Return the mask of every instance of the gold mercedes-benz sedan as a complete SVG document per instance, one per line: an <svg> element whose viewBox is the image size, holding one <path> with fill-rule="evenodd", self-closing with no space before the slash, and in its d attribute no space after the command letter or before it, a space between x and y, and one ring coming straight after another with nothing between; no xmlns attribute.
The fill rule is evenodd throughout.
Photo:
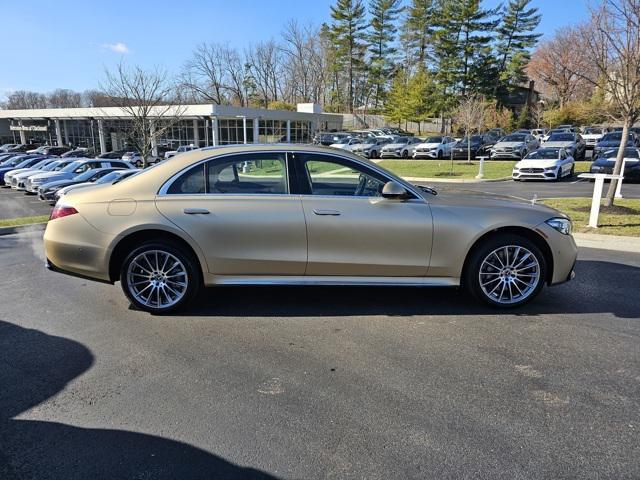
<svg viewBox="0 0 640 480"><path fill-rule="evenodd" d="M476 298L495 307L521 306L535 297L545 284L552 285L572 279L577 252L568 218L554 209L504 197L466 192L440 194L429 188L414 186L371 162L344 151L306 146L280 145L239 145L201 149L174 157L113 185L95 186L71 192L54 208L43 239L49 269L105 282L120 281L125 294L136 307L155 313L172 311L192 300L203 286L273 284L463 286Z"/></svg>

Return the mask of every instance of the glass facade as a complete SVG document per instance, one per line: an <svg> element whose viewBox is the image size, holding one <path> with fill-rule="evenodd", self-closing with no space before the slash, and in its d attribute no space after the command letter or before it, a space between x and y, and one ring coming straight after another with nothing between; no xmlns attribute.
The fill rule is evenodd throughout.
<svg viewBox="0 0 640 480"><path fill-rule="evenodd" d="M311 121L292 120L258 119L247 117L244 123L242 117L226 118L220 116L216 118L206 117L184 119L170 125L163 124L161 120L157 120L156 129L159 133L157 144L159 151L174 150L183 145L194 145L198 147L213 146L215 139L219 145L250 143L282 143L287 141L287 123L289 123L289 138L291 143L311 143L315 124ZM100 153L100 138L98 124L102 123L103 139L106 151L125 150L133 147L131 121L126 119L105 119L100 122L96 118L59 119L62 143L74 147L93 148ZM25 130L24 134L28 142L33 142L57 145L56 123L55 119L39 120L24 119L21 123L25 126L39 126L38 130ZM322 121L316 125L321 128L327 126L327 122ZM12 135L19 138L19 131L11 131ZM19 126L19 120L14 119L11 124ZM212 128L217 122L217 131L215 135ZM254 121L259 124L254 128Z"/></svg>

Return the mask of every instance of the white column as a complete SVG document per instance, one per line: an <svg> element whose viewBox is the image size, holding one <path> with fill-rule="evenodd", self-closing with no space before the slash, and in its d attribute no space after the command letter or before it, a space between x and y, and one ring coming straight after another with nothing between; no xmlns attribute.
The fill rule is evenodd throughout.
<svg viewBox="0 0 640 480"><path fill-rule="evenodd" d="M212 135L212 140L213 146L218 146L219 142L218 120L217 117L212 117L211 121Z"/></svg>
<svg viewBox="0 0 640 480"><path fill-rule="evenodd" d="M58 119L54 120L55 124L55 127L57 142L59 146L62 146L63 144L61 129L60 125L60 121L61 120Z"/></svg>
<svg viewBox="0 0 640 480"><path fill-rule="evenodd" d="M64 129L65 145L69 145L69 140L68 129L67 120L64 120L63 123Z"/></svg>
<svg viewBox="0 0 640 480"><path fill-rule="evenodd" d="M25 131L21 129L19 132L20 138L20 143L22 144L26 144L27 142ZM20 127L23 127L23 124L21 120L19 123Z"/></svg>
<svg viewBox="0 0 640 480"><path fill-rule="evenodd" d="M103 122L102 120L98 120L97 122L98 128L100 151L101 154L107 153L106 142L104 128Z"/></svg>
<svg viewBox="0 0 640 480"><path fill-rule="evenodd" d="M209 120L205 118L204 122L205 142L205 147L208 147L209 145Z"/></svg>
<svg viewBox="0 0 640 480"><path fill-rule="evenodd" d="M199 137L198 120L196 119L193 120L194 140L194 146L197 148L201 147L200 146L199 141Z"/></svg>
<svg viewBox="0 0 640 480"><path fill-rule="evenodd" d="M286 123L286 142L289 143L291 142L291 120L287 120Z"/></svg>
<svg viewBox="0 0 640 480"><path fill-rule="evenodd" d="M254 118L253 121L253 143L259 143L259 118Z"/></svg>
<svg viewBox="0 0 640 480"><path fill-rule="evenodd" d="M157 140L155 126L155 121L151 119L150 123L151 145L152 151L152 155L155 157L159 156L158 155Z"/></svg>

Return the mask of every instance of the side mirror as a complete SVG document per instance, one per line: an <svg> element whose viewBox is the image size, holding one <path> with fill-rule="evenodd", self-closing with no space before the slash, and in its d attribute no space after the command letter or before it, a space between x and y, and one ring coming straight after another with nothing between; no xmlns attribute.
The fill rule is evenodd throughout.
<svg viewBox="0 0 640 480"><path fill-rule="evenodd" d="M392 181L388 181L384 186L382 190L382 197L389 199L404 199L409 198L409 194L407 190L401 185Z"/></svg>

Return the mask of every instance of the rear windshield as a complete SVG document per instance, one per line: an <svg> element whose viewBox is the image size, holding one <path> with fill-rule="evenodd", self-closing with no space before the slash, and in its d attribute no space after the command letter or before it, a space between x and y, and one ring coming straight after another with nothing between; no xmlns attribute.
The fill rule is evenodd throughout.
<svg viewBox="0 0 640 480"><path fill-rule="evenodd" d="M548 141L574 141L575 138L574 138L573 134L563 133L559 133L557 134L553 134L549 137Z"/></svg>

